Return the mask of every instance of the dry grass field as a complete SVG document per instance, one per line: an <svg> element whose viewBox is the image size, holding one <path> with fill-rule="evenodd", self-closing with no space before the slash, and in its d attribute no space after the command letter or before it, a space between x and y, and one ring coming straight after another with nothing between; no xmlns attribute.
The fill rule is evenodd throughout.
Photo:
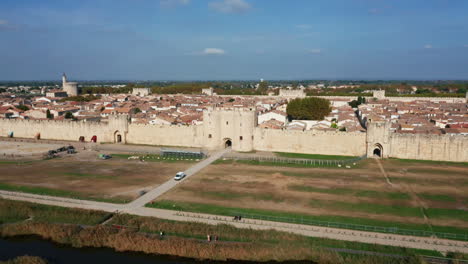
<svg viewBox="0 0 468 264"><path fill-rule="evenodd" d="M0 161L0 189L15 190L53 195L120 202L128 201L137 197L142 190L148 190L170 179L179 171L188 168L191 164L183 162L172 163L166 162L144 162L115 157L107 160L102 160L97 157L98 153L93 151L84 151L77 154L64 156L59 158L48 160L37 160L28 162Z"/></svg>
<svg viewBox="0 0 468 264"><path fill-rule="evenodd" d="M319 220L375 225L386 225L394 223L398 227L450 232L465 232L468 228L468 167L464 164L438 164L388 160L381 161L392 184L388 184L375 160L365 160L352 169L336 168L300 168L252 165L231 161L224 161L210 166L156 200L154 206L165 207L171 203L183 210L191 210L215 213L223 208L233 208L232 212L240 208L249 209L249 212L262 213L274 211L283 215L299 216L307 215L314 216Z"/></svg>

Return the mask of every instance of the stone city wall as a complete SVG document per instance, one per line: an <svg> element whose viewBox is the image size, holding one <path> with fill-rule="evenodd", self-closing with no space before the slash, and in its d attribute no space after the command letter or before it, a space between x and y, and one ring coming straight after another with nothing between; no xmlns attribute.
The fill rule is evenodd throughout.
<svg viewBox="0 0 468 264"><path fill-rule="evenodd" d="M14 137L25 138L34 138L39 132L41 139L65 140L70 141L78 141L81 136L84 136L86 141L90 141L92 136L97 135L98 141L113 142L113 137L109 125L97 122L79 122L65 121L43 120L33 120L11 119L0 119L0 136L5 137L12 131Z"/></svg>
<svg viewBox="0 0 468 264"><path fill-rule="evenodd" d="M459 162L468 162L468 136L458 135L431 135L391 133L389 140L389 156L391 157L405 159L433 160Z"/></svg>
<svg viewBox="0 0 468 264"><path fill-rule="evenodd" d="M366 133L358 132L333 132L311 131L278 130L274 129L266 129L256 127L254 133L254 140L253 142L255 150L264 151L286 152L330 155L361 156L366 154Z"/></svg>
<svg viewBox="0 0 468 264"><path fill-rule="evenodd" d="M128 133L126 139L126 143L135 144L141 144L165 146L203 147L202 141L203 127L201 126L165 125L134 124L130 124L128 127Z"/></svg>

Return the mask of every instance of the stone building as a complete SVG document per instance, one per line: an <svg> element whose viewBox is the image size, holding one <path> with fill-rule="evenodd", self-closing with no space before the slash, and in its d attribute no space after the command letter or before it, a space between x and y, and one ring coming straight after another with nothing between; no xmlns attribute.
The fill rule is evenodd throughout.
<svg viewBox="0 0 468 264"><path fill-rule="evenodd" d="M132 95L143 97L150 95L152 93L151 88L133 88L132 91Z"/></svg>
<svg viewBox="0 0 468 264"><path fill-rule="evenodd" d="M67 81L67 77L65 73L63 73L62 78L62 90L66 92L68 96L77 96L78 94L78 86L77 88L78 83L76 82L69 82Z"/></svg>

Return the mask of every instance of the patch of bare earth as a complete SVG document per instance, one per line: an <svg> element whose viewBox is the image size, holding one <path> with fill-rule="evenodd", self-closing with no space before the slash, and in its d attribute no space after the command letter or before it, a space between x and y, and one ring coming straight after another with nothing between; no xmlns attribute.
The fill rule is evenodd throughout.
<svg viewBox="0 0 468 264"><path fill-rule="evenodd" d="M358 209L361 203L389 206L420 207L419 206L452 209L460 208L466 199L468 191L467 185L453 184L463 179L463 169L456 167L445 167L434 173L434 165L416 164L409 164L408 168L401 164L383 161L383 167L388 171L388 176L397 186L389 186L377 165L370 163L356 169L328 168L299 168L259 166L240 164L223 164L211 165L162 196L157 200L169 200L210 204L222 206L293 212L314 215L332 215L373 219L377 220L421 224L427 223L423 216L403 216L395 214L380 214ZM468 228L468 223L458 219L438 219L430 219L430 224L434 225L449 226ZM424 193L443 194L455 196L456 202L444 201L428 201L418 195ZM335 202L352 204L356 204L356 210L351 210L337 206L326 206ZM417 183L423 179L437 180L437 185L421 185ZM382 194L390 193L406 195L406 198L394 198L378 196ZM290 186L300 186L311 187L310 191L300 191ZM358 195L361 191L370 191L370 195ZM414 172L403 174L399 172L404 169ZM398 179L405 179L404 185L399 183ZM429 178L425 170L432 170ZM317 191L313 188L319 188L326 191ZM371 194L376 192L376 197Z"/></svg>
<svg viewBox="0 0 468 264"><path fill-rule="evenodd" d="M134 160L116 159L102 160L97 158L97 154L93 152L92 155L86 153L49 160L35 162L23 165L11 164L0 164L0 182L8 184L24 186L37 186L63 190L98 197L106 198L116 196L124 198L134 198L139 195L139 191L152 188L170 179L179 171L189 167L189 163L142 162Z"/></svg>

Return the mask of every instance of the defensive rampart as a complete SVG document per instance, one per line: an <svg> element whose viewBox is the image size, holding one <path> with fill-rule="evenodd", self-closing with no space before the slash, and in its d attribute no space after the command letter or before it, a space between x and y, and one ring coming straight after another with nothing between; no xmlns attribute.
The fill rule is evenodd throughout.
<svg viewBox="0 0 468 264"><path fill-rule="evenodd" d="M278 130L274 129L266 129L256 127L254 133L254 149L261 151L272 151L283 152L304 153L330 155L361 156L366 154L366 134L361 132L354 132L350 133L346 132L333 132L311 131Z"/></svg>
<svg viewBox="0 0 468 264"><path fill-rule="evenodd" d="M463 162L468 162L468 136L458 135L435 135L407 134L391 133L389 141L389 156L394 158L411 159L436 160L442 161Z"/></svg>
<svg viewBox="0 0 468 264"><path fill-rule="evenodd" d="M34 138L39 134L41 139L65 140L70 141L78 141L81 136L85 137L85 141L89 141L93 136L97 136L99 141L112 142L112 133L109 125L98 122L77 122L65 121L43 120L33 120L11 119L0 119L0 135L5 136L12 132L14 137L27 138Z"/></svg>
<svg viewBox="0 0 468 264"><path fill-rule="evenodd" d="M197 147L203 147L202 141L203 127L201 126L161 125L130 124L128 127L127 143L134 144L143 144L165 146L174 146Z"/></svg>

